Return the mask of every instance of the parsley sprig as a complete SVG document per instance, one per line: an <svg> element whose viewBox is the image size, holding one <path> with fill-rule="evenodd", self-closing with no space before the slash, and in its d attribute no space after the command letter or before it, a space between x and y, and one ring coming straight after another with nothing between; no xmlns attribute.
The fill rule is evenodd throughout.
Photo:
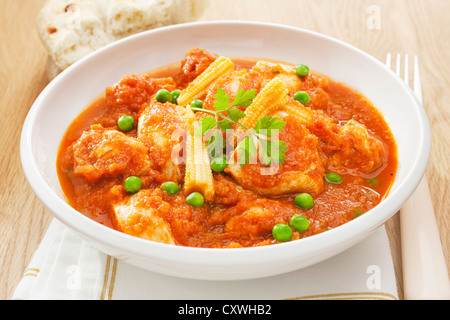
<svg viewBox="0 0 450 320"><path fill-rule="evenodd" d="M246 108L250 106L257 93L254 89L247 91L240 89L232 102L230 97L223 89L219 87L215 96L214 107L215 110L210 110L192 107L192 110L196 111L205 112L213 115L213 117L205 117L201 119L201 126L195 134L207 137L207 146L209 154L213 157L219 156L218 152L223 151L227 142L223 138L223 132L232 129L234 124L245 130L245 137L239 142L237 147L238 153L238 161L242 166L251 163L258 155L258 148L260 158L265 165L276 165L285 161L285 152L288 150L283 141L279 140L277 134L282 131L286 123L284 121L272 116L266 116L258 119L255 129L249 128L238 122L247 115L238 107L242 107Z"/></svg>

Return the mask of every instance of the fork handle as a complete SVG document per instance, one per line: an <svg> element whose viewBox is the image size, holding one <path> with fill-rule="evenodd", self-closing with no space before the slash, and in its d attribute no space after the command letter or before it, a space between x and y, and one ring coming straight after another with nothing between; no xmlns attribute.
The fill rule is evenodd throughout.
<svg viewBox="0 0 450 320"><path fill-rule="evenodd" d="M450 286L447 268L441 244L427 181L425 175L409 200L404 204L400 210L400 220L402 251L404 298L407 300L439 300L450 299Z"/></svg>

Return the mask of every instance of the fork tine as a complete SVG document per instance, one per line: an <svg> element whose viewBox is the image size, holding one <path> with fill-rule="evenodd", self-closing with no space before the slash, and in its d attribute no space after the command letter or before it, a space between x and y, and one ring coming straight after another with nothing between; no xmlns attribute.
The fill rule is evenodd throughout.
<svg viewBox="0 0 450 320"><path fill-rule="evenodd" d="M396 72L398 76L401 76L400 72L401 62L401 58L400 54L397 54L396 61Z"/></svg>
<svg viewBox="0 0 450 320"><path fill-rule="evenodd" d="M392 57L391 53L387 53L385 65L389 68L393 70L399 77L403 78L404 82L409 86L410 81L409 62L409 57L406 53L404 57L403 72L403 77L401 76L402 70L402 59L401 54L397 54L395 58L395 64L396 65L392 66ZM419 71L418 58L416 54L414 57L414 71L413 76L414 88L418 87L414 91L418 93L419 100L421 98L421 94L420 83L421 83Z"/></svg>
<svg viewBox="0 0 450 320"><path fill-rule="evenodd" d="M391 68L391 53L388 53L387 55L386 62L386 66L389 68Z"/></svg>
<svg viewBox="0 0 450 320"><path fill-rule="evenodd" d="M405 83L409 86L409 63L408 54L405 54L404 61L404 79Z"/></svg>
<svg viewBox="0 0 450 320"><path fill-rule="evenodd" d="M419 56L415 55L414 60L414 82L413 87L414 85L414 91L421 104L423 104L422 95L421 82L420 73L420 69L419 64L418 57Z"/></svg>

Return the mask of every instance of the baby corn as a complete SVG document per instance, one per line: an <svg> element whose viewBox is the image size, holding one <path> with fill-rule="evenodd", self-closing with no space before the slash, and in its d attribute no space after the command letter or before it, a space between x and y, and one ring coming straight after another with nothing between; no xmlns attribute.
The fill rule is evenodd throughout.
<svg viewBox="0 0 450 320"><path fill-rule="evenodd" d="M288 102L288 95L289 91L282 81L278 78L274 78L265 86L255 98L250 106L245 111L246 116L241 120L241 124L249 128L254 128L257 123L259 118L266 116L271 113L280 109Z"/></svg>
<svg viewBox="0 0 450 320"><path fill-rule="evenodd" d="M219 57L203 72L193 81L189 84L187 88L182 91L177 101L179 105L184 106L192 102L193 100L198 99L205 95L208 87L216 80L223 75L234 70L234 64L229 58L225 57Z"/></svg>
<svg viewBox="0 0 450 320"><path fill-rule="evenodd" d="M299 103L288 103L281 108L281 110L286 112L293 117L300 123L304 125L308 125L307 124L312 122L313 120L314 112L310 109L305 107Z"/></svg>
<svg viewBox="0 0 450 320"><path fill-rule="evenodd" d="M214 197L214 186L212 172L208 153L205 145L203 141L202 135L197 135L195 134L200 126L197 120L195 119L194 114L189 106L186 107L187 128L186 151L185 187L186 194L193 192L200 192L207 201L212 201Z"/></svg>

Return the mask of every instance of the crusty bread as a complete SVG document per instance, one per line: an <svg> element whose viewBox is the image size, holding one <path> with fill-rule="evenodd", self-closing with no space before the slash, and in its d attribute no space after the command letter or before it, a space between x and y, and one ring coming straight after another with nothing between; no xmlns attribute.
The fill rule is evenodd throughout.
<svg viewBox="0 0 450 320"><path fill-rule="evenodd" d="M201 15L208 4L208 0L47 0L37 17L36 25L39 36L47 49L57 71L63 70L84 56L112 42L136 33L163 26L196 20Z"/></svg>

